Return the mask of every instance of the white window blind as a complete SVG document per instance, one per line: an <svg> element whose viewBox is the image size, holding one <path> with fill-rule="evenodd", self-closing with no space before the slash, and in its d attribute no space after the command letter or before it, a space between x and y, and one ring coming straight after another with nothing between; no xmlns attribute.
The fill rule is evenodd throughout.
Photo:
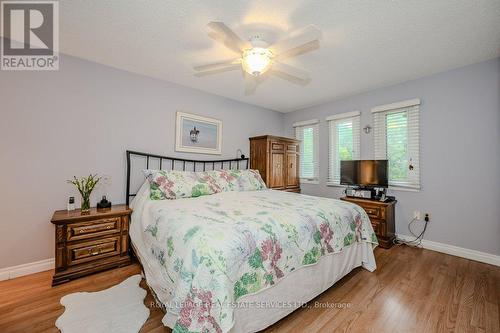
<svg viewBox="0 0 500 333"><path fill-rule="evenodd" d="M419 111L420 99L406 101L377 107L372 110L374 114L375 158L376 159L387 159L389 166L389 185L396 187L416 189L420 189L419 133Z"/></svg>
<svg viewBox="0 0 500 333"><path fill-rule="evenodd" d="M340 185L340 160L351 160L360 158L360 113L356 111L335 115L327 118L329 130L329 160L328 185Z"/></svg>
<svg viewBox="0 0 500 333"><path fill-rule="evenodd" d="M302 182L317 182L319 178L319 120L314 119L309 121L294 123L296 139L300 140L300 154L299 177Z"/></svg>

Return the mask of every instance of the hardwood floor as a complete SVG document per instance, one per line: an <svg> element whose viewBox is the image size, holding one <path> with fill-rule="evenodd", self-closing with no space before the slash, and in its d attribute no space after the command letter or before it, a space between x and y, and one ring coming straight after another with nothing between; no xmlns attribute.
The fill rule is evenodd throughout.
<svg viewBox="0 0 500 333"><path fill-rule="evenodd" d="M500 267L480 263L427 250L396 246L388 250L376 249L378 270L374 273L358 268L310 303L310 307L299 309L269 328L264 332L465 332L500 332ZM135 264L130 266L79 279L56 287L51 287L52 271L44 272L0 283L0 332L58 332L53 323L64 310L58 300L66 294L78 291L98 291L119 283L127 277L140 272L139 266ZM151 306L153 298L149 293L144 303L151 308L151 314L140 332L171 332L161 324L162 311ZM350 307L342 308L314 307L315 302L348 303Z"/></svg>

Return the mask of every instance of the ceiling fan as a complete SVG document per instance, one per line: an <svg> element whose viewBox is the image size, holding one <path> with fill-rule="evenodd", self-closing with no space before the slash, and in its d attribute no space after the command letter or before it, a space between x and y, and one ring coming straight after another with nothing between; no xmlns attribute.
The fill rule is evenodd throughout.
<svg viewBox="0 0 500 333"><path fill-rule="evenodd" d="M267 72L274 75L297 84L304 85L308 84L310 80L308 73L303 70L281 62L282 60L303 54L319 48L319 39L321 35L321 31L312 25L308 26L299 32L285 39L270 45L267 41L263 40L260 35L254 35L247 41L242 40L241 38L222 22L209 22L208 27L212 30L209 34L210 37L221 43L231 50L239 54L239 57L233 59L192 67L196 72L196 76L202 76L224 72L233 70L242 69L245 75L245 94L250 95L254 93L259 83L263 81L264 77L262 75Z"/></svg>

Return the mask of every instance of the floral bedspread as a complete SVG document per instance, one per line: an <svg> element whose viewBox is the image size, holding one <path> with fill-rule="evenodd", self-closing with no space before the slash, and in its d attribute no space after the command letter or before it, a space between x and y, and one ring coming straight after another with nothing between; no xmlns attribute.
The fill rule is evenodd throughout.
<svg viewBox="0 0 500 333"><path fill-rule="evenodd" d="M233 306L241 296L258 292L275 284L289 273L303 266L314 264L323 256L338 252L356 242L367 242L376 245L377 240L366 213L358 206L342 201L270 190L261 191L228 192L188 199L166 200L164 205L156 205L151 224L145 226L145 241L154 259L161 266L163 275L169 286L172 302L166 305L168 310L178 315L173 332L228 332L233 325Z"/></svg>

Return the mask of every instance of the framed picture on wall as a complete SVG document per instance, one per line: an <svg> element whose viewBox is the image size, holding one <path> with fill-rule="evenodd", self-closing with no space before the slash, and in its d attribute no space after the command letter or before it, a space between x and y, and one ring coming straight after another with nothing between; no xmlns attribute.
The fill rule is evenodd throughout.
<svg viewBox="0 0 500 333"><path fill-rule="evenodd" d="M201 116L182 112L177 112L176 117L176 145L175 150L179 152L184 152L221 155L222 137L222 121L220 120Z"/></svg>

